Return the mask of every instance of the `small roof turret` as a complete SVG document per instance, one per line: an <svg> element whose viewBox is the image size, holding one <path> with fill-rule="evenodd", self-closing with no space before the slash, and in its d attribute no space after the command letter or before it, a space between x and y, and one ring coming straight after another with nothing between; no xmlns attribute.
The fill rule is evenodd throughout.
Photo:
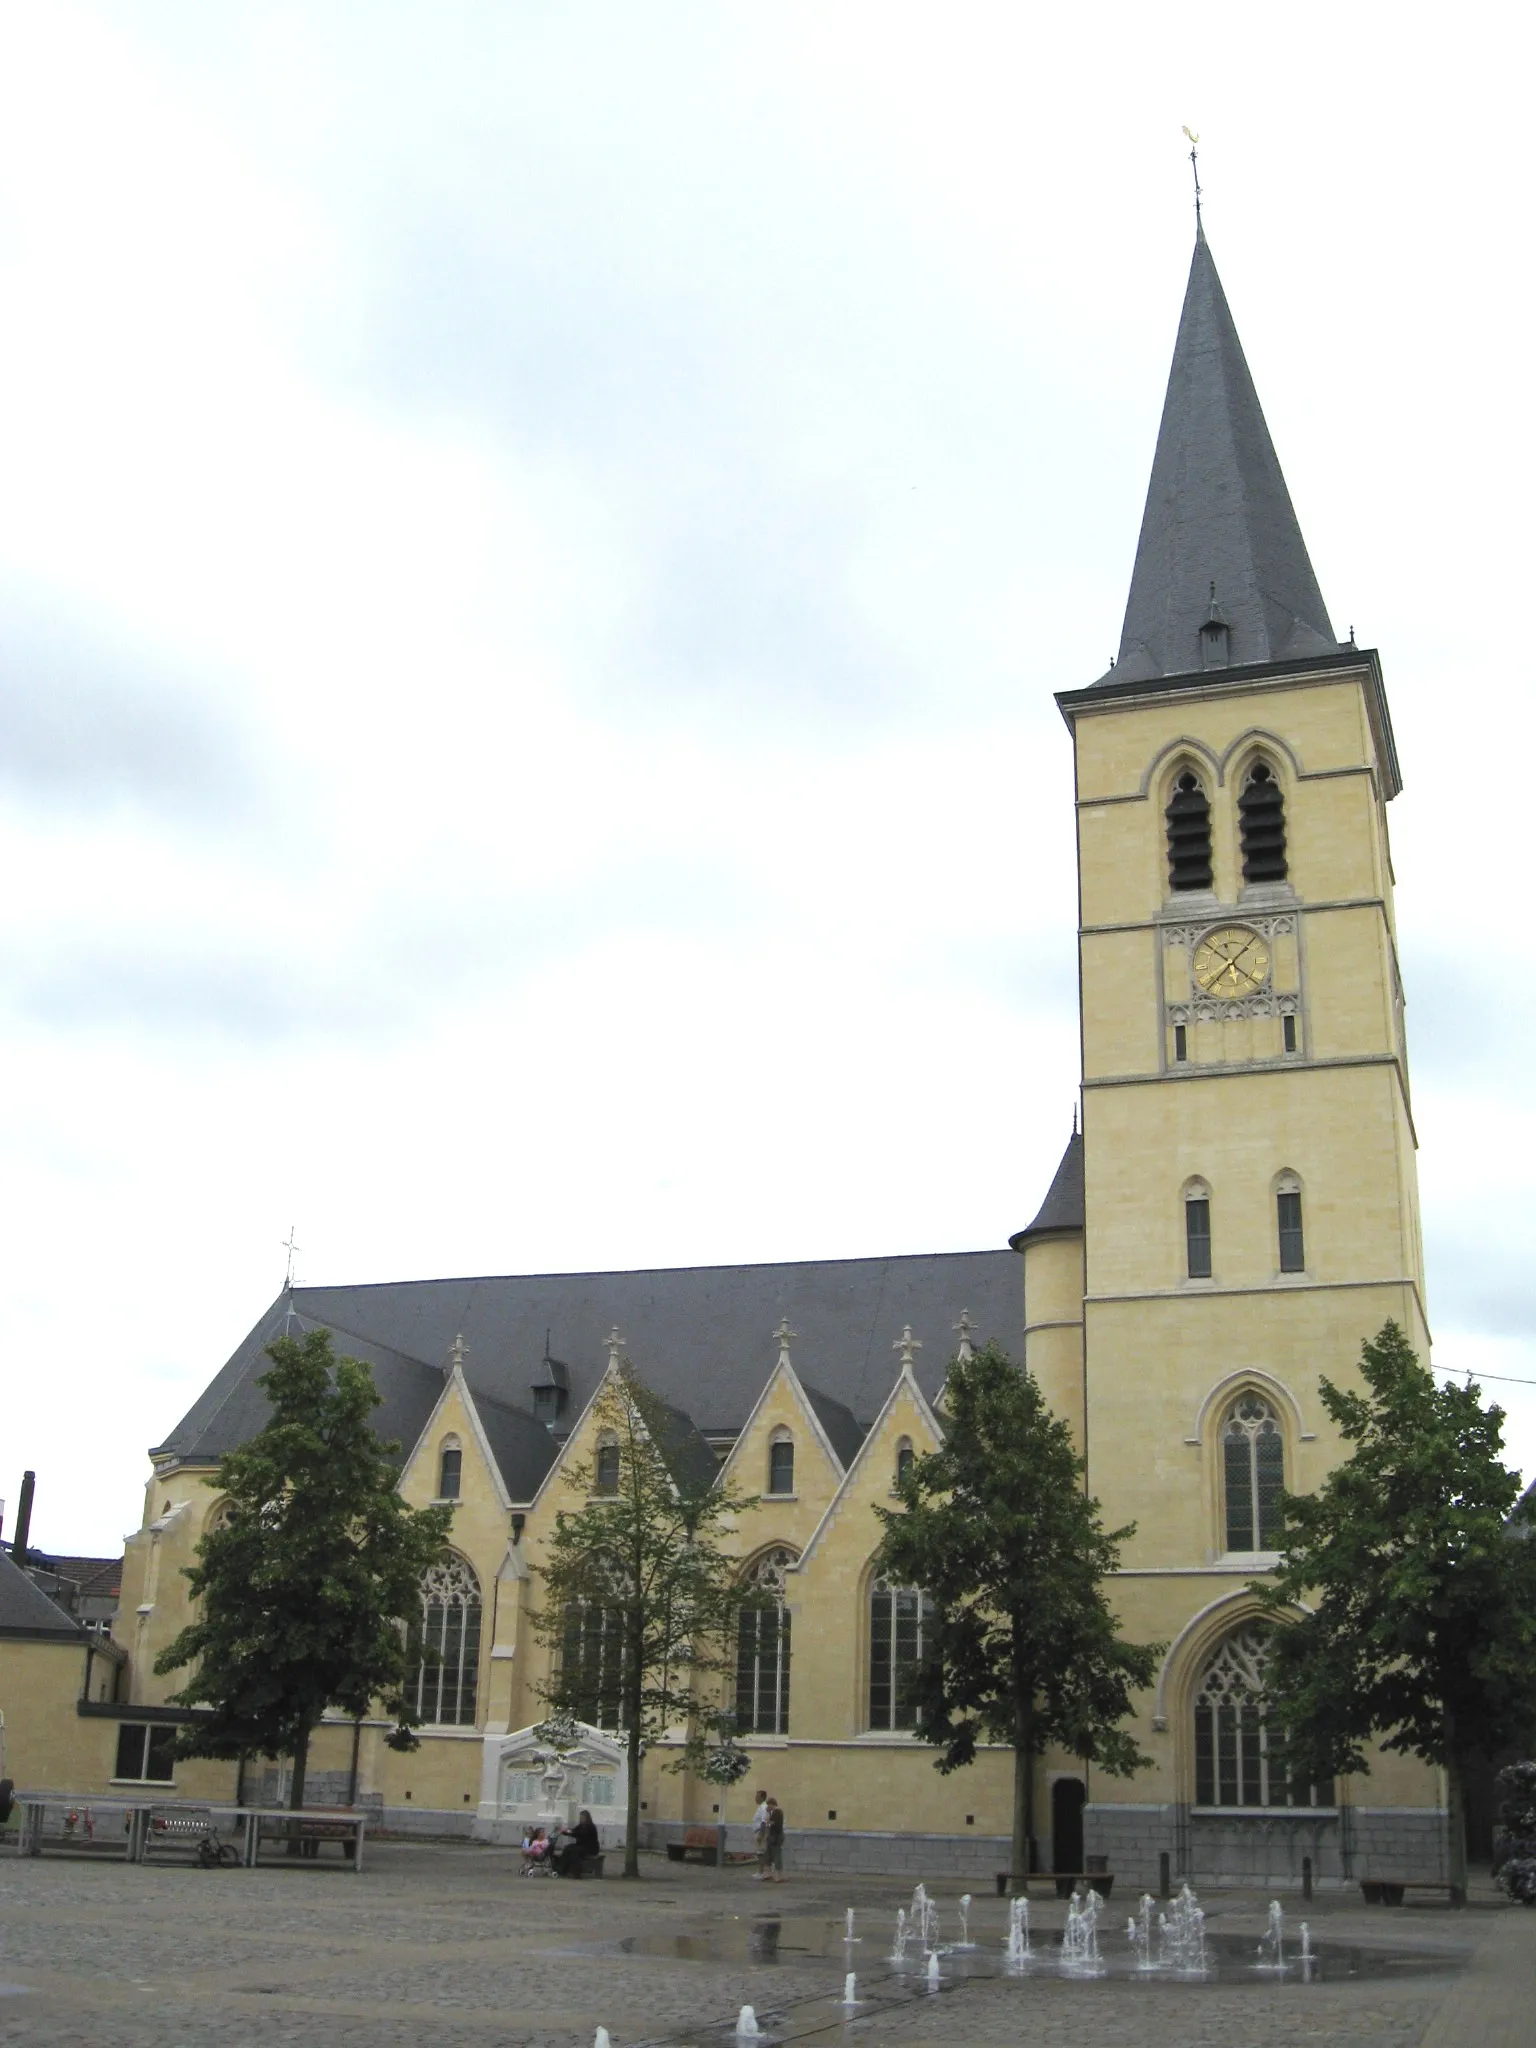
<svg viewBox="0 0 1536 2048"><path fill-rule="evenodd" d="M1030 1224L1009 1238L1010 1248L1022 1252L1028 1243L1049 1237L1084 1232L1086 1215L1083 1140L1076 1125L1040 1209Z"/></svg>
<svg viewBox="0 0 1536 2048"><path fill-rule="evenodd" d="M1160 426L1117 662L1099 682L1113 686L1222 668L1332 654L1338 647L1208 243L1201 229L1197 235Z"/></svg>

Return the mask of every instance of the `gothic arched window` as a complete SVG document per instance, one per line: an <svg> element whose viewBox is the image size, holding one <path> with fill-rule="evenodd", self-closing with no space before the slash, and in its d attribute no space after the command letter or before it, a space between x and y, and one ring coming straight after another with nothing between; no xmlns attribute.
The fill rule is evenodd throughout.
<svg viewBox="0 0 1536 2048"><path fill-rule="evenodd" d="M1261 759L1248 771L1238 803L1243 875L1245 882L1282 881L1288 875L1283 793L1272 768Z"/></svg>
<svg viewBox="0 0 1536 2048"><path fill-rule="evenodd" d="M910 1438L903 1437L898 1440L896 1452L895 1478L899 1486L911 1473L915 1460L914 1448Z"/></svg>
<svg viewBox="0 0 1536 2048"><path fill-rule="evenodd" d="M764 1554L750 1568L744 1580L750 1595L739 1616L736 1697L736 1717L738 1732L783 1735L789 1730L791 1623L784 1601L784 1572L795 1561L793 1552L780 1546Z"/></svg>
<svg viewBox="0 0 1536 2048"><path fill-rule="evenodd" d="M1303 1227L1301 1183L1298 1177L1288 1173L1280 1177L1276 1184L1278 1251L1279 1271L1283 1272L1304 1272L1306 1264Z"/></svg>
<svg viewBox="0 0 1536 2048"><path fill-rule="evenodd" d="M623 1634L624 1609L584 1602L568 1602L564 1610L561 1649L561 1685L575 1719L612 1732L624 1728L625 1718L622 1682L625 1665Z"/></svg>
<svg viewBox="0 0 1536 2048"><path fill-rule="evenodd" d="M1226 1638L1214 1653L1197 1684L1194 1703L1195 1805L1244 1808L1332 1806L1335 1797L1331 1780L1313 1785L1296 1779L1289 1773L1279 1732L1267 1720L1265 1679L1270 1637L1262 1627L1248 1625Z"/></svg>
<svg viewBox="0 0 1536 2048"><path fill-rule="evenodd" d="M417 1668L410 1691L413 1708L425 1723L437 1725L474 1725L476 1717L482 1602L478 1580L466 1560L450 1553L429 1568L421 1583L421 1615L413 1634Z"/></svg>
<svg viewBox="0 0 1536 2048"><path fill-rule="evenodd" d="M598 1445L595 1458L593 1492L602 1495L614 1495L618 1493L620 1480L620 1449L617 1441L605 1441Z"/></svg>
<svg viewBox="0 0 1536 2048"><path fill-rule="evenodd" d="M767 1492L771 1495L792 1495L794 1490L795 1444L792 1436L786 1431L780 1430L769 1445L769 1467Z"/></svg>
<svg viewBox="0 0 1536 2048"><path fill-rule="evenodd" d="M1211 846L1210 804L1198 776L1187 768L1177 774L1172 795L1165 811L1170 887L1174 892L1210 888L1213 881Z"/></svg>
<svg viewBox="0 0 1536 2048"><path fill-rule="evenodd" d="M1212 1277L1212 1229L1210 1189L1203 1180L1195 1179L1186 1184L1183 1195L1187 1278L1208 1279Z"/></svg>
<svg viewBox="0 0 1536 2048"><path fill-rule="evenodd" d="M462 1450L457 1436L450 1436L444 1440L440 1453L437 1498L441 1500L457 1500L460 1496L462 1469Z"/></svg>
<svg viewBox="0 0 1536 2048"><path fill-rule="evenodd" d="M1222 1432L1225 1547L1228 1552L1264 1552L1274 1550L1282 1526L1281 1495L1284 1485L1284 1445L1280 1423L1269 1403L1255 1392L1242 1394L1230 1407Z"/></svg>
<svg viewBox="0 0 1536 2048"><path fill-rule="evenodd" d="M925 1641L936 1612L929 1595L911 1588L894 1588L879 1578L870 1590L869 1726L873 1729L911 1729L917 1721L912 1689L925 1653Z"/></svg>

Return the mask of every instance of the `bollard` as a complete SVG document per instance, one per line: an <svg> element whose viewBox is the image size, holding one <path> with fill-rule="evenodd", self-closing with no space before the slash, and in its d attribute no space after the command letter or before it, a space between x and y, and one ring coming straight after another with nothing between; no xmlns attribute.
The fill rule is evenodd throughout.
<svg viewBox="0 0 1536 2048"><path fill-rule="evenodd" d="M1159 1896L1166 1901L1171 1895L1170 1856L1168 1852L1161 1852L1159 1858Z"/></svg>
<svg viewBox="0 0 1536 2048"><path fill-rule="evenodd" d="M1302 1861L1302 1895L1304 1901L1311 1901L1313 1897L1313 1865L1311 1857L1304 1857Z"/></svg>

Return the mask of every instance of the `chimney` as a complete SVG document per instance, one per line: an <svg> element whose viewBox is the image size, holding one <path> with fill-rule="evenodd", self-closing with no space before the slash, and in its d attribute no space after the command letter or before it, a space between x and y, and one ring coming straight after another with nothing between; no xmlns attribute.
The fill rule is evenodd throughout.
<svg viewBox="0 0 1536 2048"><path fill-rule="evenodd" d="M28 1470L23 1473L16 1521L11 1548L12 1561L21 1568L26 1566L31 1515L35 1486L35 1472Z"/></svg>

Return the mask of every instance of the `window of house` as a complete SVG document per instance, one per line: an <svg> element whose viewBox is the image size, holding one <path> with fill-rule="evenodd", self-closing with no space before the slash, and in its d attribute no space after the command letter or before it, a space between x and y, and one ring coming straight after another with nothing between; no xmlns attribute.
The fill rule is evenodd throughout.
<svg viewBox="0 0 1536 2048"><path fill-rule="evenodd" d="M1184 1202L1186 1239L1186 1275L1192 1279L1208 1279L1212 1277L1211 1205L1208 1192L1201 1185L1186 1194Z"/></svg>
<svg viewBox="0 0 1536 2048"><path fill-rule="evenodd" d="M913 1589L891 1587L883 1580L877 1580L870 1593L869 1726L873 1729L912 1729L917 1722L913 1689L925 1652L925 1635L933 1623L935 1609L928 1595Z"/></svg>
<svg viewBox="0 0 1536 2048"><path fill-rule="evenodd" d="M1170 888L1175 892L1211 888L1213 880L1211 845L1210 804L1199 779L1192 770L1185 769L1176 776L1173 792L1165 811Z"/></svg>
<svg viewBox="0 0 1536 2048"><path fill-rule="evenodd" d="M736 1694L737 1732L784 1735L789 1731L791 1620L784 1603L784 1573L795 1557L787 1548L775 1548L756 1561L747 1574L748 1599L739 1616Z"/></svg>
<svg viewBox="0 0 1536 2048"><path fill-rule="evenodd" d="M120 1723L114 1777L121 1780L167 1784L173 1782L176 1726L168 1724L146 1724Z"/></svg>
<svg viewBox="0 0 1536 2048"><path fill-rule="evenodd" d="M564 1609L561 1645L561 1682L576 1719L604 1730L619 1731L626 1725L622 1682L625 1668L622 1608L572 1601Z"/></svg>
<svg viewBox="0 0 1536 2048"><path fill-rule="evenodd" d="M420 1616L412 1631L416 1670L409 1690L412 1704L424 1723L435 1725L474 1725L476 1718L482 1603L478 1579L465 1559L449 1554L430 1567L422 1580Z"/></svg>
<svg viewBox="0 0 1536 2048"><path fill-rule="evenodd" d="M769 1446L769 1469L768 1492L775 1495L793 1494L795 1450L793 1440L785 1435L775 1439Z"/></svg>
<svg viewBox="0 0 1536 2048"><path fill-rule="evenodd" d="M620 1451L617 1443L602 1443L597 1448L594 1473L594 1493L612 1495L618 1493L620 1480Z"/></svg>
<svg viewBox="0 0 1536 2048"><path fill-rule="evenodd" d="M1250 1625L1222 1641L1199 1680L1194 1703L1196 1806L1232 1808L1331 1807L1335 1801L1332 1781L1312 1784L1297 1780L1288 1769L1279 1729L1272 1729L1266 1715L1265 1677L1269 1640L1266 1630Z"/></svg>
<svg viewBox="0 0 1536 2048"><path fill-rule="evenodd" d="M1246 882L1279 881L1287 877L1286 838L1283 793L1271 767L1261 759L1249 770L1238 803L1243 875Z"/></svg>
<svg viewBox="0 0 1536 2048"><path fill-rule="evenodd" d="M904 1482L912 1471L915 1459L914 1448L910 1438L903 1437L897 1442L895 1476L898 1484Z"/></svg>
<svg viewBox="0 0 1536 2048"><path fill-rule="evenodd" d="M1276 1196L1277 1212L1279 1264L1280 1272L1301 1272L1305 1270L1305 1254L1302 1217L1302 1200L1299 1182L1288 1177L1278 1184Z"/></svg>
<svg viewBox="0 0 1536 2048"><path fill-rule="evenodd" d="M441 1449L437 1498L441 1500L457 1500L460 1496L462 1465L462 1451L456 1439L449 1439Z"/></svg>
<svg viewBox="0 0 1536 2048"><path fill-rule="evenodd" d="M1230 1552L1272 1551L1278 1540L1282 1519L1280 1496L1284 1487L1284 1445L1280 1423L1269 1403L1255 1392L1241 1395L1229 1411L1222 1433L1222 1445L1226 1549Z"/></svg>

